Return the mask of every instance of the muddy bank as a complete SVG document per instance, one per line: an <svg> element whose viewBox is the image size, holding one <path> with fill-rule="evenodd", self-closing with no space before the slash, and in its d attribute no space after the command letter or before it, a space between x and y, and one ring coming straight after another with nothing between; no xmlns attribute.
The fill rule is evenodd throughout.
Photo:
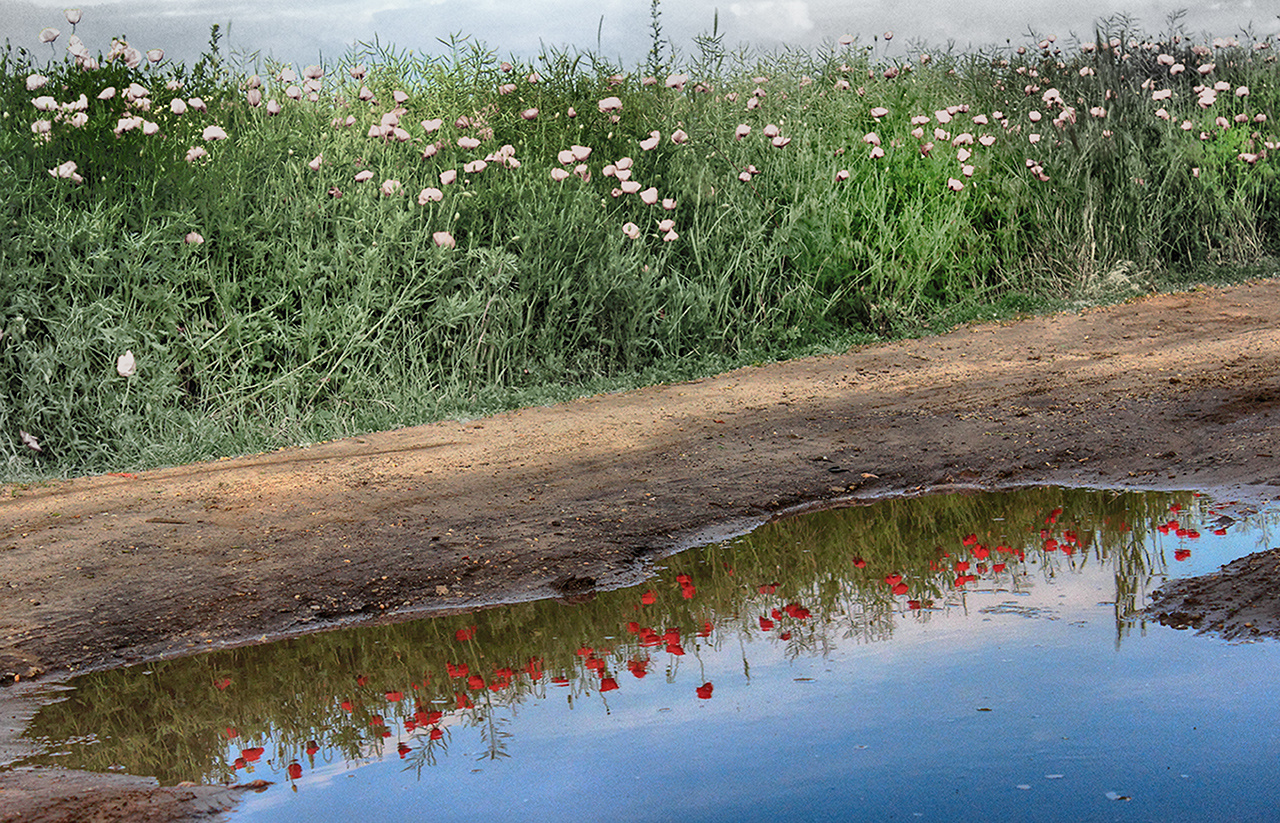
<svg viewBox="0 0 1280 823"><path fill-rule="evenodd" d="M1274 548L1246 556L1224 566L1216 573L1199 577L1169 582L1153 594L1151 606L1146 610L1162 624L1178 629L1191 629L1201 633L1213 633L1232 640L1280 637L1280 549Z"/></svg>

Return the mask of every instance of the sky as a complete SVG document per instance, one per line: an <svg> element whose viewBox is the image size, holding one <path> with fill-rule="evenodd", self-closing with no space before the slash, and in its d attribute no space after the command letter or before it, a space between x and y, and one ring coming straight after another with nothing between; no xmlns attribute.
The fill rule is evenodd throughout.
<svg viewBox="0 0 1280 823"><path fill-rule="evenodd" d="M628 68L641 64L650 47L650 0L244 0L108 0L80 6L84 16L75 31L93 52L109 50L111 38L123 35L139 49L163 48L169 58L192 63L206 47L213 23L222 26L224 51L302 65L341 58L355 44L377 41L396 50L439 55L450 35L469 36L506 57L534 58L547 46L596 51ZM1194 4L1182 20L1191 34L1237 35L1249 25L1259 37L1280 33L1280 20L1274 0L1218 0L1182 4L1157 0L981 0L668 0L660 6L663 35L687 55L695 35L710 31L715 19L730 51L744 44L763 52L783 46L814 47L849 33L866 42L888 30L896 34L887 56L919 40L940 49L952 41L958 49L1026 40L1028 31L1069 40L1072 33L1091 38L1094 22L1121 11L1137 21L1141 31L1163 32L1171 12ZM71 27L62 14L68 0L0 0L0 39L40 54L63 56ZM47 25L62 31L52 47L39 43L39 32Z"/></svg>

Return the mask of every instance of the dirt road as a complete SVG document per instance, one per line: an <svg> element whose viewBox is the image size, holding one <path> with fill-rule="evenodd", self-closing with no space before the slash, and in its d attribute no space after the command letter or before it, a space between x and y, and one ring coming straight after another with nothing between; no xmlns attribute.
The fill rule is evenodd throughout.
<svg viewBox="0 0 1280 823"><path fill-rule="evenodd" d="M478 421L448 422L254 456L147 472L0 490L0 677L8 683L311 630L350 619L395 619L419 612L555 594L569 596L626 581L643 572L643 559L727 530L742 530L796 504L959 485L990 487L1039 483L1201 489L1261 503L1280 493L1280 433L1270 415L1280 409L1280 282L1152 297L1105 309L958 329L946 335L727 373L715 378L517 411ZM163 820L221 803L217 788L183 806L178 791L124 787L126 817L149 803ZM70 777L35 779L9 773L0 783L0 794L24 808L52 810ZM86 784L68 817L118 795L109 777Z"/></svg>

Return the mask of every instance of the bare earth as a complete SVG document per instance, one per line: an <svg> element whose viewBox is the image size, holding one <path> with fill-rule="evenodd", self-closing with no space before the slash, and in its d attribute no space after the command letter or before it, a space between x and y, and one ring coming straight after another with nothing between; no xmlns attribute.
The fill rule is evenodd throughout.
<svg viewBox="0 0 1280 823"><path fill-rule="evenodd" d="M646 559L727 530L741 530L796 505L954 486L994 487L1035 484L1197 489L1262 504L1280 493L1280 431L1269 417L1280 405L1280 280L1152 297L1113 307L955 330L945 335L731 372L714 378L516 411L477 421L447 422L259 455L121 476L83 478L33 487L0 487L0 678L7 683L315 630L347 619L384 620L515 599L572 594L637 578ZM51 819L48 785L18 812L15 773L0 773L0 819Z"/></svg>

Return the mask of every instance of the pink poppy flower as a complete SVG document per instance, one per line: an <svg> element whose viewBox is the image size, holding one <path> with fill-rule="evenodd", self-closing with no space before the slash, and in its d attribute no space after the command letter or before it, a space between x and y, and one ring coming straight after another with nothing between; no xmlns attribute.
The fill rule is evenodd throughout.
<svg viewBox="0 0 1280 823"><path fill-rule="evenodd" d="M645 151L649 151L657 147L661 138L660 132L656 130L650 132L648 138L639 142L639 147Z"/></svg>
<svg viewBox="0 0 1280 823"><path fill-rule="evenodd" d="M184 236L184 244L197 245L202 244L204 240L203 236L197 232L191 231Z"/></svg>
<svg viewBox="0 0 1280 823"><path fill-rule="evenodd" d="M639 228L634 222L627 222L622 227L623 234L631 239L638 239L641 233Z"/></svg>
<svg viewBox="0 0 1280 823"><path fill-rule="evenodd" d="M866 144L874 146L881 146L881 140L876 132L869 132L863 136L862 141Z"/></svg>
<svg viewBox="0 0 1280 823"><path fill-rule="evenodd" d="M266 105L266 111L268 115L273 116L278 115L282 109L278 101L274 99L269 99Z"/></svg>
<svg viewBox="0 0 1280 823"><path fill-rule="evenodd" d="M870 155L871 159L877 159L882 158L886 155L884 150L880 145L876 145L871 148Z"/></svg>
<svg viewBox="0 0 1280 823"><path fill-rule="evenodd" d="M791 142L791 138L779 135L773 138L771 141L772 146L776 148L783 148Z"/></svg>
<svg viewBox="0 0 1280 823"><path fill-rule="evenodd" d="M398 180L392 179L388 179L383 182L380 187L380 191L383 196L392 196L398 193L402 188L401 184Z"/></svg>
<svg viewBox="0 0 1280 823"><path fill-rule="evenodd" d="M458 138L457 144L460 148L467 149L475 149L481 145L481 141L471 136L463 136Z"/></svg>
<svg viewBox="0 0 1280 823"><path fill-rule="evenodd" d="M439 178L441 185L449 185L456 181L457 173L456 169L446 169L439 174Z"/></svg>
<svg viewBox="0 0 1280 823"><path fill-rule="evenodd" d="M740 141L745 137L750 134L752 126L746 124L741 124L736 127L734 134L735 139Z"/></svg>
<svg viewBox="0 0 1280 823"><path fill-rule="evenodd" d="M622 107L622 101L616 96L610 96L599 100L597 104L598 110L602 113L620 111Z"/></svg>
<svg viewBox="0 0 1280 823"><path fill-rule="evenodd" d="M631 180L627 180L620 183L620 189L623 193L634 194L641 191L641 184L637 181Z"/></svg>
<svg viewBox="0 0 1280 823"><path fill-rule="evenodd" d="M424 206L431 202L441 202L443 199L443 193L440 189L432 187L423 188L418 197L418 204Z"/></svg>
<svg viewBox="0 0 1280 823"><path fill-rule="evenodd" d="M202 147L192 147L187 152L185 158L186 162L194 162L194 161L204 157L208 154L207 150Z"/></svg>
<svg viewBox="0 0 1280 823"><path fill-rule="evenodd" d="M673 230L675 229L670 229L664 234L662 238L664 242L671 242L675 241L679 237L678 233Z"/></svg>
<svg viewBox="0 0 1280 823"><path fill-rule="evenodd" d="M870 109L871 116L877 120L888 115L890 111L884 107L878 106Z"/></svg>
<svg viewBox="0 0 1280 823"><path fill-rule="evenodd" d="M207 141L222 140L227 139L228 135L220 126L215 125L211 125L204 128L202 132L202 138Z"/></svg>
<svg viewBox="0 0 1280 823"><path fill-rule="evenodd" d="M738 175L738 179L742 182L750 182L752 179L752 174L748 171L743 171Z"/></svg>
<svg viewBox="0 0 1280 823"><path fill-rule="evenodd" d="M653 205L657 203L659 198L658 190L654 187L651 187L639 193L641 200L647 205Z"/></svg>
<svg viewBox="0 0 1280 823"><path fill-rule="evenodd" d="M689 137L682 129L676 129L671 136L671 141L676 144L682 144L688 141Z"/></svg>
<svg viewBox="0 0 1280 823"><path fill-rule="evenodd" d="M590 182L591 176L588 166L584 163L574 166L574 174L585 182Z"/></svg>
<svg viewBox="0 0 1280 823"><path fill-rule="evenodd" d="M664 198L662 201L662 206L664 210L671 211L675 209L677 205L676 200L672 198Z"/></svg>
<svg viewBox="0 0 1280 823"><path fill-rule="evenodd" d="M374 172L366 169L359 172L354 176L354 182L365 182L372 179L374 176Z"/></svg>
<svg viewBox="0 0 1280 823"><path fill-rule="evenodd" d="M552 180L558 182L562 182L571 176L570 172L562 168L557 167L551 170L550 175Z"/></svg>
<svg viewBox="0 0 1280 823"><path fill-rule="evenodd" d="M529 108L521 111L521 116L524 120L529 121L535 120L538 116L539 112L538 108Z"/></svg>
<svg viewBox="0 0 1280 823"><path fill-rule="evenodd" d="M456 247L456 242L452 235L446 231L437 231L432 234L433 243L438 247L452 249Z"/></svg>
<svg viewBox="0 0 1280 823"><path fill-rule="evenodd" d="M958 192L964 188L964 183L956 178L948 178L947 185L950 190Z"/></svg>
<svg viewBox="0 0 1280 823"><path fill-rule="evenodd" d="M849 171L846 169L842 169L837 172L835 177L836 181L844 181L849 179L850 175Z"/></svg>

